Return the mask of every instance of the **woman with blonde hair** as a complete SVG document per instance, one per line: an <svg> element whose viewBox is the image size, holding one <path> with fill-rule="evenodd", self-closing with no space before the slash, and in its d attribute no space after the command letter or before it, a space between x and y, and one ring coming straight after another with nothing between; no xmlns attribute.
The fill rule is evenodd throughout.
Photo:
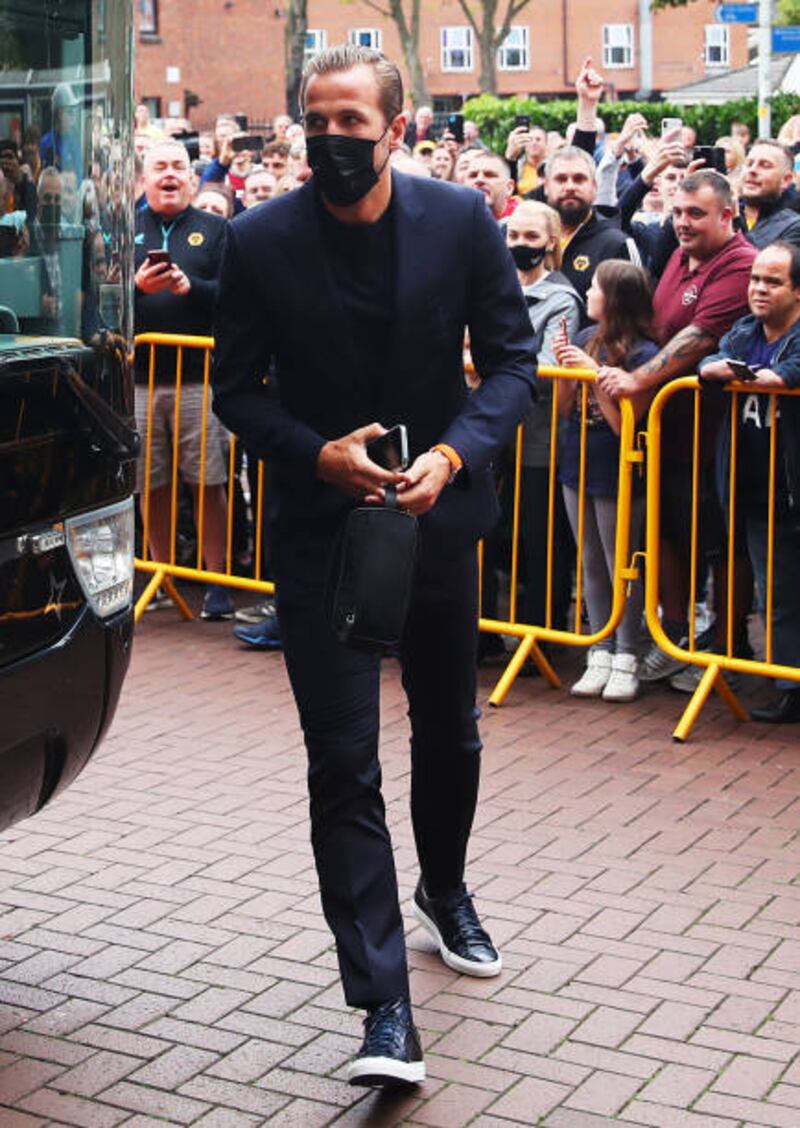
<svg viewBox="0 0 800 1128"><path fill-rule="evenodd" d="M525 420L522 455L522 490L521 525L525 588L521 611L521 621L534 625L566 626L571 592L571 563L574 547L560 491L555 492L556 504L552 531L548 529L553 381L542 377L537 382L539 397ZM506 243L513 258L536 338L539 365L556 365L553 346L560 324L565 321L571 336L578 331L583 308L582 301L566 277L560 273L562 228L557 212L541 201L521 201L506 223ZM547 581L547 555L548 531L554 540L550 592Z"/></svg>

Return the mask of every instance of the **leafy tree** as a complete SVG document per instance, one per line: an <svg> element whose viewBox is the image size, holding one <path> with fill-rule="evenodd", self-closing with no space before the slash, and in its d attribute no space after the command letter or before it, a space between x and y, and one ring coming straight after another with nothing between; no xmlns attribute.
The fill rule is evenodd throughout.
<svg viewBox="0 0 800 1128"><path fill-rule="evenodd" d="M497 24L498 9L503 0L463 0L459 0L459 4L475 34L479 48L480 66L479 91L493 94L497 92L496 52L508 35L513 19L526 7L530 0L506 0L505 12L501 24Z"/></svg>
<svg viewBox="0 0 800 1128"><path fill-rule="evenodd" d="M775 22L779 25L784 26L794 26L800 24L800 0L778 0L777 13L778 18Z"/></svg>
<svg viewBox="0 0 800 1128"><path fill-rule="evenodd" d="M421 0L388 0L384 3L380 3L376 0L363 0L366 5L394 23L398 33L409 78L410 94L413 105L417 107L430 101L424 72L419 53L420 21Z"/></svg>

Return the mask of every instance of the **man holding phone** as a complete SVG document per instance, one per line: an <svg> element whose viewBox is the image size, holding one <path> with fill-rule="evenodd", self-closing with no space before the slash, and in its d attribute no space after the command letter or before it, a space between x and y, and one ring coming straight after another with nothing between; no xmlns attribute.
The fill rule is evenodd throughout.
<svg viewBox="0 0 800 1128"><path fill-rule="evenodd" d="M774 640L772 662L800 668L800 588L797 583L800 561L800 402L787 396L779 401L773 418L772 397L761 393L738 396L737 521L745 539L755 575L762 614L766 605L770 449L772 426L777 427L775 468L773 596L773 622ZM749 381L755 387L796 388L800 386L800 249L792 243L780 240L760 252L752 265L748 296L751 313L737 321L719 343L719 351L700 364L701 379L725 381L743 378L742 363L752 374ZM779 696L773 704L752 710L753 719L769 723L800 723L800 682L778 679ZM731 452L730 430L726 425L721 431L721 478L727 490Z"/></svg>
<svg viewBox="0 0 800 1128"><path fill-rule="evenodd" d="M381 1086L419 1083L426 1074L411 1011L404 933L391 840L386 826L378 752L380 660L339 642L324 613L324 590L331 547L352 506L379 502L387 485L396 485L400 506L419 518L420 547L400 655L411 724L411 812L421 874L412 908L449 967L479 977L499 974L502 959L481 924L464 880L466 852L477 799L481 747L476 718L477 587L476 540L493 526L498 511L490 464L528 410L534 396L535 344L511 257L482 197L441 181L396 173L389 160L404 137L403 90L399 69L376 50L343 44L323 51L308 62L300 92L313 180L233 221L229 229L215 322L215 411L259 456L272 460L279 511L273 527L274 565L284 652L307 748L312 838L324 913L334 934L346 1001L367 1011L364 1043L348 1074L352 1084ZM410 463L406 470L387 470L369 457L366 445L387 430L378 420L407 426ZM481 386L469 395L463 377L462 346L467 325ZM275 366L278 394L271 398L263 376Z"/></svg>
<svg viewBox="0 0 800 1128"><path fill-rule="evenodd" d="M134 320L135 333L156 332L210 335L216 283L227 221L191 206L190 160L185 147L180 141L168 140L154 144L145 155L143 174L146 205L136 213ZM156 350L155 391L152 407L152 423L149 528L152 553L156 560L170 560L170 492L175 394L176 349L161 346ZM207 423L204 551L206 566L213 571L224 571L227 505L225 487L227 468L223 453L224 431L209 411ZM187 349L183 353L182 387L178 444L180 472L198 504L202 437L203 351ZM135 366L137 427L144 439L148 423L149 348L137 349ZM207 618L232 618L233 604L228 589L210 585L205 596L202 615ZM137 469L137 493L144 489L144 441Z"/></svg>

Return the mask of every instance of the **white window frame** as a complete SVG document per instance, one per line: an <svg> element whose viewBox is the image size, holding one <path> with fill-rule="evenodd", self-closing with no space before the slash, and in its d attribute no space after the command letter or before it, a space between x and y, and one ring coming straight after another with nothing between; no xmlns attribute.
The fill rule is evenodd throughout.
<svg viewBox="0 0 800 1128"><path fill-rule="evenodd" d="M530 69L530 34L528 25L511 25L508 35L498 49L497 54L497 66L499 71L526 71ZM513 63L508 60L510 52L519 53L519 62Z"/></svg>
<svg viewBox="0 0 800 1128"><path fill-rule="evenodd" d="M730 64L730 29L728 25L722 23L706 24L704 30L704 63L707 68L728 68ZM720 54L715 60L711 58L712 49Z"/></svg>
<svg viewBox="0 0 800 1128"><path fill-rule="evenodd" d="M313 29L309 28L306 32L306 40L304 48L304 65L312 59L320 52L327 48L327 31L323 29Z"/></svg>
<svg viewBox="0 0 800 1128"><path fill-rule="evenodd" d="M440 29L441 69L443 73L462 72L471 72L474 67L473 29L467 25L445 26ZM464 58L463 65L454 65L453 58L455 52L462 53Z"/></svg>
<svg viewBox="0 0 800 1128"><path fill-rule="evenodd" d="M603 24L603 69L632 69L634 65L634 29L632 24ZM614 52L621 49L623 53L623 61L614 61Z"/></svg>
<svg viewBox="0 0 800 1128"><path fill-rule="evenodd" d="M348 37L351 45L363 46L378 50L382 50L382 30L378 28L360 28L349 29ZM361 42L361 36L368 38L368 42Z"/></svg>

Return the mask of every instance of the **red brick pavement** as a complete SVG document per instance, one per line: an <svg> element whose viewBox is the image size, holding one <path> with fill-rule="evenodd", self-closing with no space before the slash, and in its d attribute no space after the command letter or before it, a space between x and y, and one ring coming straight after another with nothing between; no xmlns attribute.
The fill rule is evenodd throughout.
<svg viewBox="0 0 800 1128"><path fill-rule="evenodd" d="M161 611L139 629L131 672L113 733L75 786L38 817L0 837L0 1128L201 1126L205 1128L367 1126L598 1128L609 1123L686 1128L800 1125L800 854L796 839L800 806L799 731L735 724L716 703L707 708L690 743L676 746L669 736L684 699L658 688L627 707L577 701L536 681L518 681L503 709L484 712L485 772L468 873L484 917L503 949L506 968L497 980L469 980L447 971L408 916L413 995L427 1053L429 1080L419 1093L398 1100L349 1089L342 1068L359 1044L360 1018L344 1009L328 933L322 920L308 840L303 753L281 655L244 652L224 624L183 623ZM404 709L395 665L386 664L383 772L403 896L408 899L417 875L407 815L408 766Z"/></svg>

